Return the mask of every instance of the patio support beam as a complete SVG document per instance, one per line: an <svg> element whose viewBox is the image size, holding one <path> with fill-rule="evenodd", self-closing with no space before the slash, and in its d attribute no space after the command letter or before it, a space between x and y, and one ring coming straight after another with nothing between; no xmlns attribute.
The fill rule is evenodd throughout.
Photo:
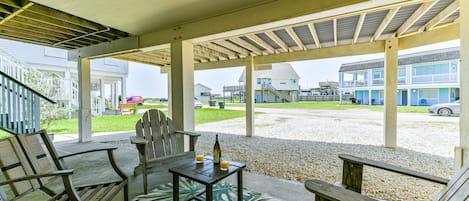
<svg viewBox="0 0 469 201"><path fill-rule="evenodd" d="M78 121L79 139L80 143L91 141L92 131L92 126L91 103L91 91L90 60L87 58L80 58L78 61L78 79L79 89L78 87L79 97Z"/></svg>
<svg viewBox="0 0 469 201"><path fill-rule="evenodd" d="M391 148L395 148L397 145L397 91L398 57L398 38L392 37L394 38L387 39L385 43L385 65L384 98L384 143L385 147Z"/></svg>
<svg viewBox="0 0 469 201"><path fill-rule="evenodd" d="M245 74L246 100L246 136L249 137L253 136L255 132L254 111L254 104L255 88L253 75L255 67L255 57L252 56L247 59Z"/></svg>
<svg viewBox="0 0 469 201"><path fill-rule="evenodd" d="M456 158L455 164L459 165L459 167L469 164L469 26L460 26L460 46L461 44L460 51L460 107L461 111L460 120L460 147L456 148ZM460 25L467 25L469 22L469 0L460 0Z"/></svg>
<svg viewBox="0 0 469 201"><path fill-rule="evenodd" d="M174 124L176 130L194 131L194 80L194 45L189 41L175 41L171 43L171 96L172 116ZM178 143L185 146L180 146L180 149L188 150L189 146L189 141L187 137Z"/></svg>

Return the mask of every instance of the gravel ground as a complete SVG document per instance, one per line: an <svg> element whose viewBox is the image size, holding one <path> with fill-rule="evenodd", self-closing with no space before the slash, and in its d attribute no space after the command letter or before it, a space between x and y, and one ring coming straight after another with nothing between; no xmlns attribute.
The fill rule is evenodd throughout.
<svg viewBox="0 0 469 201"><path fill-rule="evenodd" d="M256 132L253 138L244 138L245 130L244 118L235 119L199 125L195 129L207 133L198 140L196 150L201 153L211 154L213 146L215 133L220 134L220 141L223 158L244 162L248 165L247 170L253 172L302 182L309 178L317 178L332 183L341 180L342 162L336 156L340 153L346 153L390 163L443 177L449 178L454 174L453 163L454 146L458 145L459 140L458 123L459 117L441 117L415 113L398 113L398 148L390 149L382 147L383 141L383 112L358 109L350 110L318 110L296 109L277 109L257 108L256 111L265 112L256 116ZM443 186L416 179L371 168L365 168L363 189L364 193L380 199L393 200L429 200L439 192Z"/></svg>

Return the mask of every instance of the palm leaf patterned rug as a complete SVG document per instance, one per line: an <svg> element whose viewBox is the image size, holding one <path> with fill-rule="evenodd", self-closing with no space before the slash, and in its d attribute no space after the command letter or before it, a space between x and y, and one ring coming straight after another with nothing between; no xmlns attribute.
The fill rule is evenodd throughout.
<svg viewBox="0 0 469 201"><path fill-rule="evenodd" d="M144 195L137 196L133 201L172 201L172 190L173 186L172 183L166 183L158 186L148 194ZM219 201L232 201L237 200L237 186L226 182L220 182L215 184L213 188L213 196L214 200ZM205 190L204 186L196 182L189 181L185 179L181 179L179 183L179 200L186 200L196 195ZM247 190L243 190L243 200L246 201L280 201L280 200L264 194ZM201 194L201 198L205 199L205 193Z"/></svg>

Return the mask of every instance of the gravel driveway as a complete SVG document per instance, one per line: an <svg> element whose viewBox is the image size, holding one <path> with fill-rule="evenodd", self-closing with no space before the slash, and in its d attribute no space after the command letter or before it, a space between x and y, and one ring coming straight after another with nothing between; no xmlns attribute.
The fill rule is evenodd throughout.
<svg viewBox="0 0 469 201"><path fill-rule="evenodd" d="M418 113L398 113L398 148L390 149L382 147L383 141L383 113L379 111L372 111L361 109L339 110L283 109L257 108L255 110L263 113L255 116L256 134L251 138L245 138L245 119L241 118L198 125L195 130L206 132L197 143L197 151L209 154L213 147L215 133L220 133L221 144L223 156L229 159L247 162L249 171L302 182L309 178L316 178L330 182L340 181L342 162L336 157L340 153L347 153L382 161L447 178L454 174L453 163L454 148L459 142L459 130L458 126L459 118L455 117L441 117ZM365 168L363 189L365 193L375 197L390 200L430 200L443 186L371 168Z"/></svg>

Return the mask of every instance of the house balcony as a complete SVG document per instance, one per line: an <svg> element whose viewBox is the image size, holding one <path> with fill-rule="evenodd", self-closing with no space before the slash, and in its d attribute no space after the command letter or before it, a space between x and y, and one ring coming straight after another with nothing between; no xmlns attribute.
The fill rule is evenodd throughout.
<svg viewBox="0 0 469 201"><path fill-rule="evenodd" d="M345 81L342 83L342 87L346 88L351 87L363 87L367 86L367 81L365 80L354 80L350 81Z"/></svg>
<svg viewBox="0 0 469 201"><path fill-rule="evenodd" d="M379 78L381 79L373 79L372 86L383 86L384 84L384 78ZM398 85L402 85L406 84L406 77L399 77L398 80Z"/></svg>
<svg viewBox="0 0 469 201"><path fill-rule="evenodd" d="M457 75L458 74L433 74L429 75L416 75L412 76L412 84L426 84L445 83L454 83L458 82Z"/></svg>

